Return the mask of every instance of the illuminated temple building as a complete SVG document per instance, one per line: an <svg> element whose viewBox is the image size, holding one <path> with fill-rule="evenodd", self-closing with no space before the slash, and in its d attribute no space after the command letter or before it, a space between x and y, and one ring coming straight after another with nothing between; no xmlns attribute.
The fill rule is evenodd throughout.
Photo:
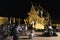
<svg viewBox="0 0 60 40"><path fill-rule="evenodd" d="M28 14L29 16L25 19L24 20L25 24L30 23L28 24L33 24L32 27L36 29L44 29L44 26L47 25L49 24L47 23L51 23L51 21L49 13L48 14L40 5L40 10L39 7L37 11L35 8L36 8L32 3L32 6L30 12ZM5 23L9 23L7 22L11 23L15 23L17 20L18 25L21 21L21 18L17 18L11 17L10 18L6 17L0 17L0 25ZM43 16L44 12L42 11L45 11L46 12L45 16L46 14L46 17ZM35 22L35 26L34 24Z"/></svg>
<svg viewBox="0 0 60 40"><path fill-rule="evenodd" d="M43 16L43 14L41 15L41 13L38 12L44 11L43 9L40 10L38 9L38 11L36 11L35 6L33 4L29 13L28 13L29 16L26 19L23 20L25 21L25 24L29 23L29 24L32 24L33 23L32 27L36 29L44 29L44 26L49 24L48 23L50 23L50 17L48 13L46 13L48 15L45 17ZM36 24L34 25L35 22ZM40 17L39 14L40 14ZM43 13L43 12L42 12Z"/></svg>

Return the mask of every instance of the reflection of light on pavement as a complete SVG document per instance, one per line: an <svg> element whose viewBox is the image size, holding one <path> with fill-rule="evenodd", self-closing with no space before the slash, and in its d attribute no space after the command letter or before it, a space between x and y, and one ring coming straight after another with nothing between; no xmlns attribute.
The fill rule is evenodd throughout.
<svg viewBox="0 0 60 40"><path fill-rule="evenodd" d="M40 29L44 29L44 25L38 23L34 25L36 26L33 28Z"/></svg>

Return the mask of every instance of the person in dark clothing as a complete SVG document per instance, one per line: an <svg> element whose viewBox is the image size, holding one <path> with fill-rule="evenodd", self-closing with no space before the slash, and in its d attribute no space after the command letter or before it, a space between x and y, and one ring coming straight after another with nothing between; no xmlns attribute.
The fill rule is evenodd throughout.
<svg viewBox="0 0 60 40"><path fill-rule="evenodd" d="M17 29L16 31L17 25L15 24L13 24L12 31L13 40L18 40Z"/></svg>
<svg viewBox="0 0 60 40"><path fill-rule="evenodd" d="M2 25L0 25L0 40L2 40Z"/></svg>
<svg viewBox="0 0 60 40"><path fill-rule="evenodd" d="M53 32L56 32L56 26L53 26Z"/></svg>
<svg viewBox="0 0 60 40"><path fill-rule="evenodd" d="M53 27L53 36L57 36L56 31L56 26L55 25L51 27Z"/></svg>
<svg viewBox="0 0 60 40"><path fill-rule="evenodd" d="M50 26L49 24L48 29L49 36L52 36L53 34L53 29L51 24Z"/></svg>
<svg viewBox="0 0 60 40"><path fill-rule="evenodd" d="M2 35L1 33L2 37L2 40L7 40L7 29L6 25L2 24Z"/></svg>
<svg viewBox="0 0 60 40"><path fill-rule="evenodd" d="M43 34L41 35L44 36L48 36L48 27L49 26L45 25Z"/></svg>

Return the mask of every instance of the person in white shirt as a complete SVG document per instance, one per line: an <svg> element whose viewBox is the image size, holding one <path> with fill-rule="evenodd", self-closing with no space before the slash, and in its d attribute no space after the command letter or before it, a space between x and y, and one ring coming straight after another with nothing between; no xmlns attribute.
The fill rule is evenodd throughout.
<svg viewBox="0 0 60 40"><path fill-rule="evenodd" d="M32 30L29 37L31 39L34 37L35 33L35 32L36 31Z"/></svg>
<svg viewBox="0 0 60 40"><path fill-rule="evenodd" d="M27 31L28 30L27 25L23 26L25 27L25 36Z"/></svg>
<svg viewBox="0 0 60 40"><path fill-rule="evenodd" d="M53 29L51 25L47 28L49 28L49 33L51 37L53 34Z"/></svg>
<svg viewBox="0 0 60 40"><path fill-rule="evenodd" d="M52 29L52 26L49 26L49 29Z"/></svg>
<svg viewBox="0 0 60 40"><path fill-rule="evenodd" d="M23 30L22 29L20 25L18 25L17 28L17 33L21 33L19 32Z"/></svg>
<svg viewBox="0 0 60 40"><path fill-rule="evenodd" d="M24 25L22 25L22 29L21 34L24 35L25 35L25 29Z"/></svg>

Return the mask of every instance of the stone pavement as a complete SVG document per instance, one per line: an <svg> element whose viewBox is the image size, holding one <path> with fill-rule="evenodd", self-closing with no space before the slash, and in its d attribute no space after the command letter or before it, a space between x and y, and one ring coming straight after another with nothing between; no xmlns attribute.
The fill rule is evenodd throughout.
<svg viewBox="0 0 60 40"><path fill-rule="evenodd" d="M29 39L29 35L28 37L29 33L28 31L27 36L21 36L20 35L19 40L60 40L60 33L58 31L57 34L59 36L51 37L44 37L38 35L42 34L42 32L38 32L34 33L36 34L34 38L33 39ZM10 40L12 40L12 37L9 37Z"/></svg>

